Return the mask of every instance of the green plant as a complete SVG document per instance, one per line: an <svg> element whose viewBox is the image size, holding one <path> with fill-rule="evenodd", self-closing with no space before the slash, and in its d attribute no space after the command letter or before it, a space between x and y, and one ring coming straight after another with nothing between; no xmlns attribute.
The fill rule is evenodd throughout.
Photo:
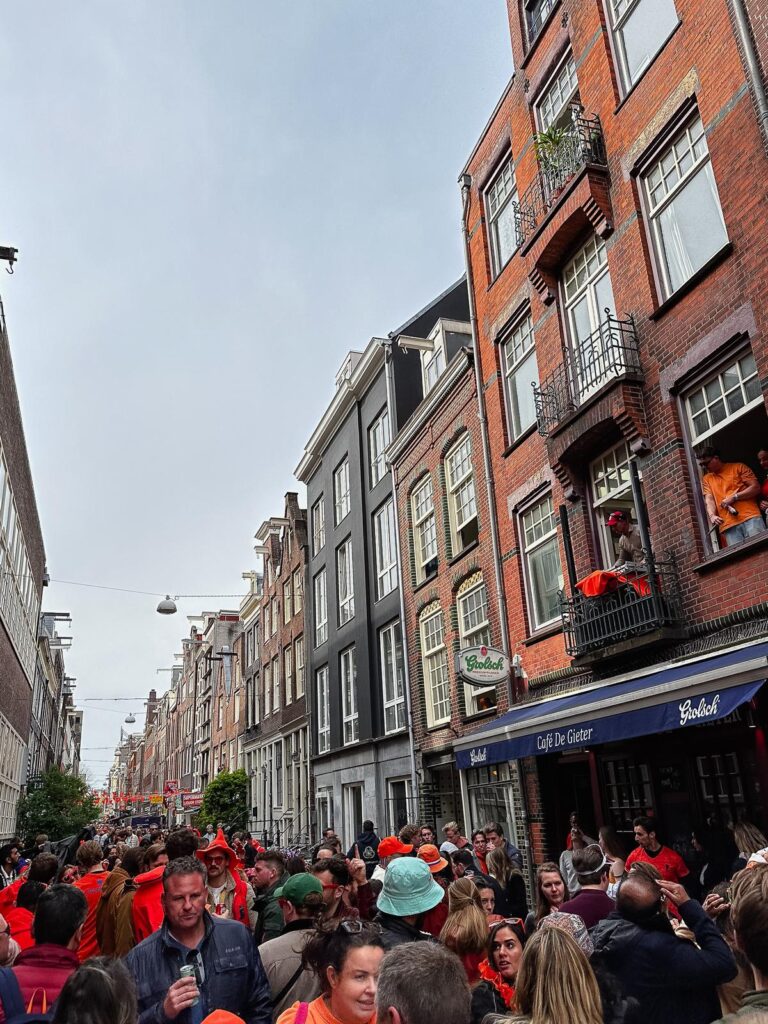
<svg viewBox="0 0 768 1024"><path fill-rule="evenodd" d="M534 134L534 144L537 157L542 168L546 171L559 170L562 166L565 148L572 135L571 131L565 127L558 127L553 125L544 131Z"/></svg>
<svg viewBox="0 0 768 1024"><path fill-rule="evenodd" d="M53 840L60 839L79 831L86 825L99 817L100 811L86 782L78 776L71 775L54 768L42 775L33 788L22 797L19 803L17 824L18 830L24 840L31 845L37 834L45 833Z"/></svg>
<svg viewBox="0 0 768 1024"><path fill-rule="evenodd" d="M202 804L196 818L197 826L203 828L211 822L215 827L220 820L228 828L244 830L247 822L247 801L248 779L243 768L230 772L222 772L211 781L206 788Z"/></svg>

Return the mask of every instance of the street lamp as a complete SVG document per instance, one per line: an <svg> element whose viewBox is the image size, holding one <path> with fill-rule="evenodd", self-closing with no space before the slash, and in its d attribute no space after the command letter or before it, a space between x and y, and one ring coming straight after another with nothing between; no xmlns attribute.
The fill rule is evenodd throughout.
<svg viewBox="0 0 768 1024"><path fill-rule="evenodd" d="M186 599L229 598L235 598L242 599L242 594L177 594L172 597L167 594L164 599L159 602L156 610L158 614L165 615L171 615L177 612L177 601L182 598Z"/></svg>

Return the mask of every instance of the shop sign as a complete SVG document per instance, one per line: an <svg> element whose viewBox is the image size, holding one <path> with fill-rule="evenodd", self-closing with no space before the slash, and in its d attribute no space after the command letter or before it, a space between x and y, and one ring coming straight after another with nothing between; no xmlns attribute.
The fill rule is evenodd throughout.
<svg viewBox="0 0 768 1024"><path fill-rule="evenodd" d="M463 649L456 654L456 670L463 680L470 685L481 687L493 685L507 680L510 672L510 658L502 651L488 646L482 645Z"/></svg>
<svg viewBox="0 0 768 1024"><path fill-rule="evenodd" d="M164 785L164 794L165 796L176 794L179 790L179 780L167 780Z"/></svg>
<svg viewBox="0 0 768 1024"><path fill-rule="evenodd" d="M202 805L203 799L203 793L189 793L183 795L183 810L192 810L197 809Z"/></svg>

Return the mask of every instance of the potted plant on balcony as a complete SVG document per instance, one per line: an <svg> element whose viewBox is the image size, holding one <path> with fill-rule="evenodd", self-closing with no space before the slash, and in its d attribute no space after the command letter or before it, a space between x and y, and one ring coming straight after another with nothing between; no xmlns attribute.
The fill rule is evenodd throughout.
<svg viewBox="0 0 768 1024"><path fill-rule="evenodd" d="M569 156L573 143L573 127L552 125L544 131L534 134L534 144L550 203L554 203L570 176L570 162Z"/></svg>

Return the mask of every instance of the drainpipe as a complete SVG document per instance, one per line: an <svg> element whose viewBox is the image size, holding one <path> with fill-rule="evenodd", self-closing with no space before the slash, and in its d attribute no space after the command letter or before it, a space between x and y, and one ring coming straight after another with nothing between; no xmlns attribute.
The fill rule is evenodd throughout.
<svg viewBox="0 0 768 1024"><path fill-rule="evenodd" d="M403 663L406 719L407 723L411 773L412 798L418 811L418 782L410 685L410 675L406 631L406 619L402 573L401 542L399 520L397 509L397 479L394 465L389 464L395 513L394 518L398 573L401 637L403 652ZM394 385L392 361L392 339L380 338L380 343L384 351L386 393L391 427L395 427L397 423L394 401Z"/></svg>
<svg viewBox="0 0 768 1024"><path fill-rule="evenodd" d="M747 68L747 75L755 100L758 112L758 121L763 135L764 145L768 142L768 100L762 78L760 68L751 34L749 22L743 0L732 0L732 6L735 25Z"/></svg>
<svg viewBox="0 0 768 1024"><path fill-rule="evenodd" d="M470 239L468 223L468 214L472 181L471 175L463 174L460 179L462 202L462 234L467 282L478 407L478 417L480 422L494 566L501 630L502 646L506 654L511 658L511 653L497 517L495 508L493 474L480 357L472 267L470 255ZM518 843L526 852L528 881L530 894L535 892L535 882L528 824L529 816L524 782L518 761L516 774L519 790L522 813L521 828L516 836ZM508 703L511 708L514 700L511 673L507 681Z"/></svg>

